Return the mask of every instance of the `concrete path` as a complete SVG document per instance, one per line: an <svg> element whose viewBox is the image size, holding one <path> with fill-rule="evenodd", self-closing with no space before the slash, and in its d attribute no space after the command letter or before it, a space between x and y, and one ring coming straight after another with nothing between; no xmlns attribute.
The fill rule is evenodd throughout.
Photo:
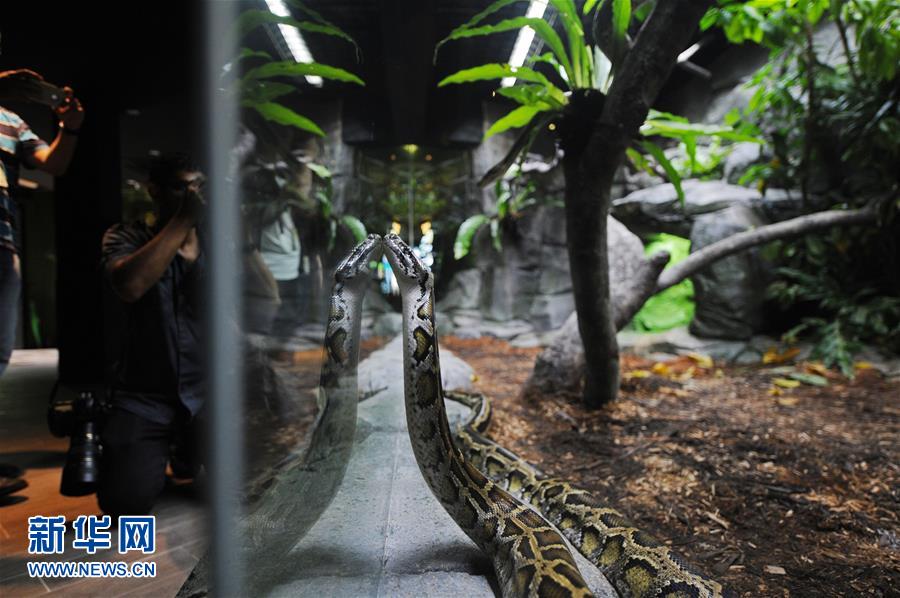
<svg viewBox="0 0 900 598"><path fill-rule="evenodd" d="M420 475L408 438L403 402L403 379L400 341L399 337L360 364L359 388L362 395L378 392L360 404L356 444L343 483L330 507L286 558L279 576L272 579L272 596L494 596L496 587L490 562L464 534L435 499ZM472 369L448 351L440 352L445 388L469 388ZM598 596L616 596L607 581L582 559L578 564ZM465 408L448 401L451 420L468 415Z"/></svg>

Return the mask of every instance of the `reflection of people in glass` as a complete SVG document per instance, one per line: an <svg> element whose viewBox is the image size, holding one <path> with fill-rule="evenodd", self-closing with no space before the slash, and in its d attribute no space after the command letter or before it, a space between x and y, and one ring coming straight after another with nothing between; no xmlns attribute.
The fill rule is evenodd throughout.
<svg viewBox="0 0 900 598"><path fill-rule="evenodd" d="M312 185L312 171L305 165L318 155L318 146L314 140L310 140L293 150L289 158L260 158L245 169L244 184L249 202L245 202L245 208L254 224L251 234L253 247L258 250L260 259L275 282L280 303L269 321L258 322L263 331L289 337L303 321L303 307L302 246L297 226L298 204L309 202ZM251 322L260 321L259 314L251 314Z"/></svg>
<svg viewBox="0 0 900 598"><path fill-rule="evenodd" d="M103 430L102 441L104 450L98 501L103 512L116 515L148 512L164 486L166 466L173 441L189 448L195 443L196 418L204 403L205 390L202 372L201 324L203 313L204 252L198 226L206 205L202 192L204 177L185 154L166 154L152 158L147 188L157 207L159 216L152 227L143 222L115 224L104 233L102 255L104 270L116 294L128 305L128 322L123 355L117 369L113 409Z"/></svg>
<svg viewBox="0 0 900 598"><path fill-rule="evenodd" d="M65 172L73 156L78 134L84 118L84 110L70 87L66 87L64 99L53 110L59 124L56 136L49 145L34 134L26 122L12 111L0 107L0 376L4 372L8 364L15 338L19 294L21 286L20 267L15 238L14 227L15 210L12 201L17 189L20 165L35 168L57 176ZM0 79L9 77L41 79L39 75L30 71L17 70L0 73Z"/></svg>
<svg viewBox="0 0 900 598"><path fill-rule="evenodd" d="M15 211L14 202L21 165L38 169L53 175L62 175L70 163L84 116L84 110L70 87L65 87L63 99L52 109L58 121L57 135L49 145L37 136L23 119L13 112L0 106L0 377L8 366L15 340L21 283L21 269L15 236ZM21 477L22 470L12 465L0 463L0 496L19 491L28 485ZM40 80L40 76L30 71L19 70L0 73L0 79L12 77Z"/></svg>

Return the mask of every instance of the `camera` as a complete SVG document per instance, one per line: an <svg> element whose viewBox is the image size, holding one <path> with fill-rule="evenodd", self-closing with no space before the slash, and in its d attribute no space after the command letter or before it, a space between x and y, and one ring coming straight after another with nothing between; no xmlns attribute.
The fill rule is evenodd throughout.
<svg viewBox="0 0 900 598"><path fill-rule="evenodd" d="M0 99L7 100L33 102L51 107L55 109L64 104L68 98L64 90L43 80L37 73L23 69L15 71L8 71L0 74Z"/></svg>
<svg viewBox="0 0 900 598"><path fill-rule="evenodd" d="M80 391L76 397L52 400L48 410L48 427L53 435L59 437L70 436L70 445L66 455L59 492L65 496L84 496L95 492L99 481L100 471L100 460L102 452L99 431L107 411L106 403L96 398L93 391Z"/></svg>

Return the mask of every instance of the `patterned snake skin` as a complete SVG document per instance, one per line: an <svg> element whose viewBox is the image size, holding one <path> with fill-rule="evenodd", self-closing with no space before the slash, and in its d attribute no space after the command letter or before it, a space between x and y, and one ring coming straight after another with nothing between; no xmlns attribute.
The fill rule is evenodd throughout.
<svg viewBox="0 0 900 598"><path fill-rule="evenodd" d="M410 439L421 473L434 494L453 519L470 538L491 557L504 597L538 596L549 597L592 596L564 540L556 530L534 510L488 479L465 459L452 441L443 401L434 315L433 276L399 237L392 234L384 238L384 249L400 288L403 305L404 370L406 414Z"/></svg>
<svg viewBox="0 0 900 598"><path fill-rule="evenodd" d="M335 271L329 318L326 329L318 399L318 414L312 427L310 443L304 449L287 456L275 469L275 474L252 484L248 492L248 513L241 523L242 536L246 538L245 553L248 563L243 595L268 595L273 583L284 570L284 557L316 522L330 504L341 484L352 450L356 428L358 398L357 375L362 303L369 284L368 264L381 258L382 245L380 236L370 234L367 239L355 247ZM201 559L177 594L179 598L208 596L208 552Z"/></svg>
<svg viewBox="0 0 900 598"><path fill-rule="evenodd" d="M616 510L602 506L602 502L588 492L560 480L548 477L515 454L485 437L491 414L489 401L478 393L446 392L445 397L470 407L473 411L472 419L458 426L455 435L468 461L509 493L535 507L560 530L585 557L597 566L623 597L676 597L711 598L725 595L721 585L693 569L666 547L647 534L638 530Z"/></svg>

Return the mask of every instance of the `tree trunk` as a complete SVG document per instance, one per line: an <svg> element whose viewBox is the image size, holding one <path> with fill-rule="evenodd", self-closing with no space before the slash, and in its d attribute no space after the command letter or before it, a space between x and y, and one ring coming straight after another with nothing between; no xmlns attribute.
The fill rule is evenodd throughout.
<svg viewBox="0 0 900 598"><path fill-rule="evenodd" d="M713 0L668 0L657 4L637 35L633 45L615 69L615 78L606 97L594 90L577 90L573 92L560 126L561 145L564 151L565 195L569 258L579 330L585 351L586 371L583 399L588 407L597 407L616 398L619 380L618 353L610 291L606 224L614 175L624 157L626 147L637 134L676 60L677 56L689 43L701 17Z"/></svg>
<svg viewBox="0 0 900 598"><path fill-rule="evenodd" d="M578 171L579 157L567 152L563 162L566 182L565 203L569 260L580 335L584 342L586 367L583 398L587 407L597 407L616 398L619 384L619 359L609 282L609 260L607 244L607 216L609 208L609 191L602 198L590 193ZM590 239L597 239L598 243L589 243Z"/></svg>
<svg viewBox="0 0 900 598"><path fill-rule="evenodd" d="M810 214L736 234L716 242L692 254L682 262L659 274L667 258L665 254L651 257L631 278L634 283L624 294L620 293L613 299L611 308L615 316L614 325L615 330L623 328L640 308L651 296L676 284L718 260L755 246L799 236L821 229L838 226L877 225L877 211L871 207L852 210L832 210ZM578 332L585 339L578 315L578 322L568 319L550 344L538 356L531 376L526 384L526 392L550 393L577 390L593 369L585 366L592 358L587 357L588 342L579 342Z"/></svg>

